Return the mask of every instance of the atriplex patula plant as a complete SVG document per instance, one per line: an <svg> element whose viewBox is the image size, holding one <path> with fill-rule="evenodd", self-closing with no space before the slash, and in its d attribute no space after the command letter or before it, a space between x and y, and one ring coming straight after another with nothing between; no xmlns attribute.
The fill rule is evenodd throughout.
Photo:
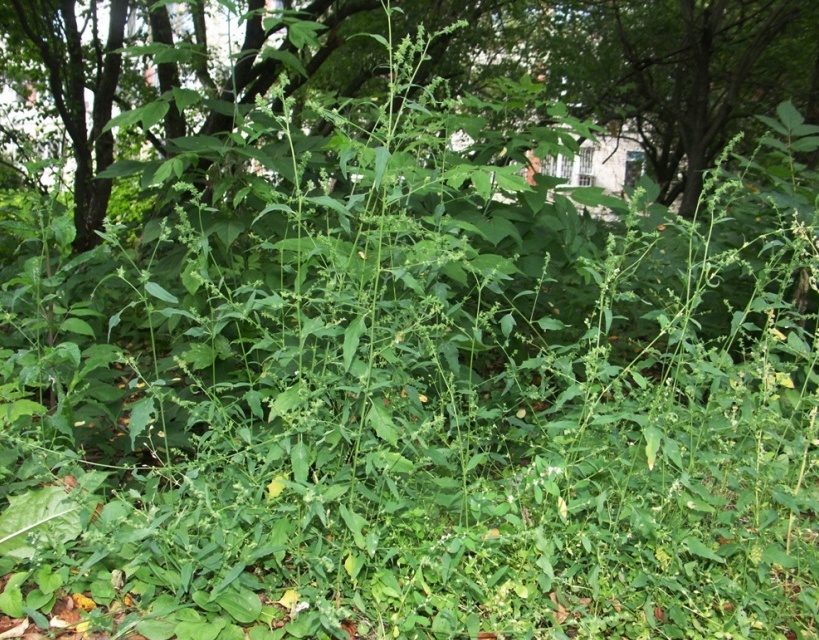
<svg viewBox="0 0 819 640"><path fill-rule="evenodd" d="M99 343L78 350L78 370L103 370L119 395L105 395L102 382L68 399L75 416L105 405L96 421L72 420L61 441L38 441L26 428L48 409L3 412L4 438L18 437L3 473L25 483L0 521L0 543L19 572L0 608L9 615L48 615L63 584L104 604L131 599L120 633L135 629L148 638L241 637L327 637L418 637L501 634L523 637L771 637L771 632L813 634L819 567L809 518L816 510L816 353L807 319L788 301L787 284L795 267L816 274L815 178L793 163L787 185L777 167L791 156L761 155L736 178L715 173L696 220L686 222L648 204L653 186L645 182L628 203L588 189L573 192L574 200L609 207L623 221L612 225L582 214L554 181L543 177L530 187L505 160L538 145L546 153L573 153L566 127L574 124L559 105L543 105L565 128L501 134L484 128L486 102L448 97L443 82L417 88L413 82L429 41L423 32L416 39L384 45L390 68L388 98L339 105L315 94L288 98L280 87L241 116L239 135L189 141L191 168L198 153L221 159L209 173L210 185L178 163L159 174L168 216L147 226L137 250L121 245L114 228L107 233L108 279L92 270L94 318L107 317L86 336ZM68 497L36 494L46 515L81 496L85 514L62 536L47 535L47 526L12 529L28 518L19 496L50 467L59 478L76 478L83 490ZM319 139L294 126L296 106L334 124L331 138ZM20 339L4 332L4 390L20 372ZM786 105L776 121L793 138L809 136ZM27 281L7 279L2 304L14 305ZM458 130L470 134L472 145L456 152L449 142ZM520 92L536 100L536 86L523 80ZM36 474L22 459L40 450ZM89 622L104 628L112 619L89 613ZM29 554L31 534L42 543L39 557Z"/></svg>

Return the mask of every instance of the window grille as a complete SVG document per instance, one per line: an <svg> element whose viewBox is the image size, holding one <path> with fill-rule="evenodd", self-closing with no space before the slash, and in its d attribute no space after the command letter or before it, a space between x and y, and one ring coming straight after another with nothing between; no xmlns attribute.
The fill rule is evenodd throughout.
<svg viewBox="0 0 819 640"><path fill-rule="evenodd" d="M589 186L593 186L594 181L593 170L593 159L594 149L590 147L581 149L578 158L578 185L582 187Z"/></svg>

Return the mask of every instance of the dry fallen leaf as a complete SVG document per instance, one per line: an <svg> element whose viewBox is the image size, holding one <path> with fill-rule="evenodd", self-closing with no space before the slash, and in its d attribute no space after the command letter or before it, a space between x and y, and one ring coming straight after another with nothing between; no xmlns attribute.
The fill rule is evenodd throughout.
<svg viewBox="0 0 819 640"><path fill-rule="evenodd" d="M341 626L344 631L348 633L350 640L356 640L357 625L354 621L348 620L344 620L341 622Z"/></svg>
<svg viewBox="0 0 819 640"><path fill-rule="evenodd" d="M24 619L20 621L19 620L19 624L0 633L0 640L12 638L19 638L23 636L23 635L29 627L29 623L27 619ZM13 623L18 621L9 621Z"/></svg>
<svg viewBox="0 0 819 640"><path fill-rule="evenodd" d="M552 601L556 607L554 614L557 623L561 625L568 619L569 615L569 611L559 601L555 592L554 591L549 594L549 597Z"/></svg>

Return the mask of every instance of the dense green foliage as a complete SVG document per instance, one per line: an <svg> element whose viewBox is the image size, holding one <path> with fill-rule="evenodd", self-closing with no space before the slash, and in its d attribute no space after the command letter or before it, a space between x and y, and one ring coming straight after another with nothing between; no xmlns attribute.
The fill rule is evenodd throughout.
<svg viewBox="0 0 819 640"><path fill-rule="evenodd" d="M816 148L818 132L787 102L759 122L769 130L751 157L724 153L693 219L681 219L653 202L659 187L646 180L624 201L591 188L569 191L545 175L529 186L513 163L534 147L543 155L576 153L576 136L594 133L527 79L504 84L504 94L538 106L556 124L510 133L486 125L510 104L448 97L443 82L415 85L428 40L383 41L392 74L384 100L337 101L318 95L300 102L281 84L240 114L237 135L177 139L179 153L164 160L112 165L111 172L138 174L143 188L160 196L137 239L128 214L106 226L104 243L85 253L71 252L75 228L62 193L4 192L0 313L0 575L6 575L0 611L47 629L65 594L83 594L99 606L83 614L81 630L184 639L516 637L816 638L819 592L817 448L816 300L818 176L796 161L795 154ZM335 125L327 140L294 127L293 109ZM464 150L452 149L451 135L462 130L473 140ZM138 199L126 181L117 197L125 209Z"/></svg>

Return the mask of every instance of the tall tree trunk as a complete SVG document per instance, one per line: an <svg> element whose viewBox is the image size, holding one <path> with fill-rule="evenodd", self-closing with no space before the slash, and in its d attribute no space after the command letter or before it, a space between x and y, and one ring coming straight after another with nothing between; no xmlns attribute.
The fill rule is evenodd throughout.
<svg viewBox="0 0 819 640"><path fill-rule="evenodd" d="M167 45L170 47L174 46L173 32L167 5L161 5L150 10L149 17L152 38L154 42ZM186 123L183 115L179 110L175 100L171 100L169 109L164 118L165 135L168 140L185 136L186 132ZM163 94L181 86L177 65L171 61L157 64L160 90Z"/></svg>
<svg viewBox="0 0 819 640"><path fill-rule="evenodd" d="M107 169L114 161L114 137L112 131L101 132L112 116L112 107L122 67L122 55L116 52L124 45L124 34L130 0L111 0L109 30L101 72L96 82L92 118L91 142L95 153L95 175ZM112 190L112 180L108 178L95 178L89 194L83 218L78 225L74 248L78 252L87 250L97 245L101 240L97 232L102 230L107 213ZM78 223L75 211L75 223Z"/></svg>

